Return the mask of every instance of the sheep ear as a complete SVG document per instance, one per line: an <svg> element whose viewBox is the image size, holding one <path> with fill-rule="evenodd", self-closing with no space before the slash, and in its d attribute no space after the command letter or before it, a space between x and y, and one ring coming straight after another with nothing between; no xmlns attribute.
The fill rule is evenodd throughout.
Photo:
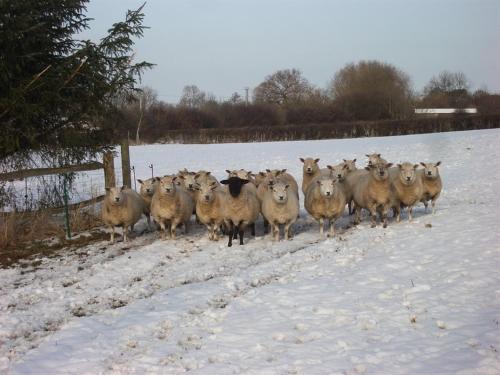
<svg viewBox="0 0 500 375"><path fill-rule="evenodd" d="M270 169L266 169L266 172L271 173L271 170Z"/></svg>
<svg viewBox="0 0 500 375"><path fill-rule="evenodd" d="M228 185L229 183L229 181L227 180L221 180L220 183L224 185Z"/></svg>
<svg viewBox="0 0 500 375"><path fill-rule="evenodd" d="M178 177L178 176L176 176L172 178L172 181L176 181ZM183 180L183 177L181 176L179 177L182 177Z"/></svg>
<svg viewBox="0 0 500 375"><path fill-rule="evenodd" d="M401 169L402 167L402 165L401 164L397 164L398 168Z"/></svg>
<svg viewBox="0 0 500 375"><path fill-rule="evenodd" d="M291 186L288 184L287 184L285 185L285 189L287 189Z"/></svg>
<svg viewBox="0 0 500 375"><path fill-rule="evenodd" d="M379 154L376 154L379 159L381 156L380 152Z"/></svg>
<svg viewBox="0 0 500 375"><path fill-rule="evenodd" d="M313 160L315 161L313 162L317 163L321 160L318 158L317 158Z"/></svg>
<svg viewBox="0 0 500 375"><path fill-rule="evenodd" d="M206 175L208 176L212 173L209 171L205 173L207 174Z"/></svg>
<svg viewBox="0 0 500 375"><path fill-rule="evenodd" d="M229 174L233 173L230 171L231 170L226 169L225 171Z"/></svg>
<svg viewBox="0 0 500 375"><path fill-rule="evenodd" d="M303 158L299 158L299 159L303 164L305 161L305 159Z"/></svg>
<svg viewBox="0 0 500 375"><path fill-rule="evenodd" d="M441 163L441 161L438 161L436 164L436 166L439 166Z"/></svg>
<svg viewBox="0 0 500 375"><path fill-rule="evenodd" d="M421 165L426 168L426 164L422 162L420 162Z"/></svg>
<svg viewBox="0 0 500 375"><path fill-rule="evenodd" d="M368 166L364 168L368 171L372 170L371 169L371 168L372 167Z"/></svg>
<svg viewBox="0 0 500 375"><path fill-rule="evenodd" d="M287 170L288 169L283 169L282 168L281 173L285 173Z"/></svg>
<svg viewBox="0 0 500 375"><path fill-rule="evenodd" d="M196 179L200 177L200 175L198 172L195 176L195 180Z"/></svg>
<svg viewBox="0 0 500 375"><path fill-rule="evenodd" d="M419 164L414 164L413 167L415 169L417 169L419 166Z"/></svg>
<svg viewBox="0 0 500 375"><path fill-rule="evenodd" d="M351 161L354 163L355 163L357 159L356 158Z"/></svg>
<svg viewBox="0 0 500 375"><path fill-rule="evenodd" d="M110 189L112 188L106 187L105 186L105 190L108 192L110 192Z"/></svg>
<svg viewBox="0 0 500 375"><path fill-rule="evenodd" d="M321 183L322 182L318 179L317 181L316 179L317 184L320 185Z"/></svg>
<svg viewBox="0 0 500 375"><path fill-rule="evenodd" d="M241 184L244 184L242 185L249 183L249 180L245 179L241 179Z"/></svg>
<svg viewBox="0 0 500 375"><path fill-rule="evenodd" d="M391 168L389 167L393 166L393 163L387 163L386 166L386 168Z"/></svg>
<svg viewBox="0 0 500 375"><path fill-rule="evenodd" d="M333 166L329 165L327 165L327 168L331 170L333 170Z"/></svg>
<svg viewBox="0 0 500 375"><path fill-rule="evenodd" d="M159 177L154 177L155 180L159 182L160 180L161 182L161 178Z"/></svg>
<svg viewBox="0 0 500 375"><path fill-rule="evenodd" d="M263 177L267 176L266 175L266 173L265 173L261 171L260 173L259 171L259 175Z"/></svg>
<svg viewBox="0 0 500 375"><path fill-rule="evenodd" d="M123 186L120 187L120 191L122 191L127 188L124 184Z"/></svg>
<svg viewBox="0 0 500 375"><path fill-rule="evenodd" d="M346 165L345 163L342 169L347 169L348 167L347 163Z"/></svg>
<svg viewBox="0 0 500 375"><path fill-rule="evenodd" d="M141 184L143 184L143 180L139 179L136 180Z"/></svg>
<svg viewBox="0 0 500 375"><path fill-rule="evenodd" d="M269 180L268 182L268 186L273 186L274 184L274 180Z"/></svg>
<svg viewBox="0 0 500 375"><path fill-rule="evenodd" d="M365 154L366 157L370 158L370 155L369 154Z"/></svg>
<svg viewBox="0 0 500 375"><path fill-rule="evenodd" d="M347 162L347 160L345 159L341 159L344 161L342 162Z"/></svg>

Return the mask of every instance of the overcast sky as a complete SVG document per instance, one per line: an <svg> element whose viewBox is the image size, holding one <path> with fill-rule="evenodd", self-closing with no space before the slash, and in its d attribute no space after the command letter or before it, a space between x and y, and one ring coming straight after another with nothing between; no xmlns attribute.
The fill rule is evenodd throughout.
<svg viewBox="0 0 500 375"><path fill-rule="evenodd" d="M373 59L391 63L410 75L415 89L421 90L432 76L444 70L464 72L471 82L473 88L487 88L500 93L500 0L236 0L148 0L144 9L146 25L150 27L136 45L137 58L158 64L145 75L142 83L156 90L160 99L169 102L177 102L185 85L194 84L204 91L212 92L217 98L226 99L235 91L244 96L244 86L255 87L268 75L279 69L298 68L311 83L324 88L335 73L347 63ZM92 17L91 30L84 33L86 38L97 40L103 36L112 23L123 19L127 9L137 9L144 0L90 0L87 16Z"/></svg>

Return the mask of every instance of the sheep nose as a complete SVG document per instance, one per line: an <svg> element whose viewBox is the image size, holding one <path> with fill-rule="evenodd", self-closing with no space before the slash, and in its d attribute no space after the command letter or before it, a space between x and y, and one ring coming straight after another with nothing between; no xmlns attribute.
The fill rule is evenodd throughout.
<svg viewBox="0 0 500 375"><path fill-rule="evenodd" d="M119 197L115 197L115 201L118 202L119 202L120 198Z"/></svg>
<svg viewBox="0 0 500 375"><path fill-rule="evenodd" d="M188 185L190 189L191 188L193 187L193 184L190 184Z"/></svg>
<svg viewBox="0 0 500 375"><path fill-rule="evenodd" d="M205 195L205 200L208 201L209 200L209 196L207 195Z"/></svg>
<svg viewBox="0 0 500 375"><path fill-rule="evenodd" d="M313 170L311 168L307 168L307 172L311 172Z"/></svg>
<svg viewBox="0 0 500 375"><path fill-rule="evenodd" d="M167 191L165 192L169 192L172 190L169 188L164 189Z"/></svg>
<svg viewBox="0 0 500 375"><path fill-rule="evenodd" d="M430 171L427 172L428 175L432 175L432 172Z"/></svg>
<svg viewBox="0 0 500 375"><path fill-rule="evenodd" d="M337 175L339 179L343 176L340 174Z"/></svg>
<svg viewBox="0 0 500 375"><path fill-rule="evenodd" d="M411 177L406 177L406 180L409 181L411 180Z"/></svg>
<svg viewBox="0 0 500 375"><path fill-rule="evenodd" d="M329 192L326 192L326 195L329 196L331 195L331 192L327 191Z"/></svg>
<svg viewBox="0 0 500 375"><path fill-rule="evenodd" d="M284 200L284 197L282 196L279 197L280 200Z"/></svg>

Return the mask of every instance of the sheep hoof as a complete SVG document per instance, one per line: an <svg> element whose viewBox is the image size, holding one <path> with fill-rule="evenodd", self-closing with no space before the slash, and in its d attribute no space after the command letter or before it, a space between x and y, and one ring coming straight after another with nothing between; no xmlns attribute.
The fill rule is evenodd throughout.
<svg viewBox="0 0 500 375"><path fill-rule="evenodd" d="M371 225L371 228L375 228L376 226L375 222L374 224L373 222Z"/></svg>
<svg viewBox="0 0 500 375"><path fill-rule="evenodd" d="M387 228L387 223L384 223L383 226L383 228Z"/></svg>

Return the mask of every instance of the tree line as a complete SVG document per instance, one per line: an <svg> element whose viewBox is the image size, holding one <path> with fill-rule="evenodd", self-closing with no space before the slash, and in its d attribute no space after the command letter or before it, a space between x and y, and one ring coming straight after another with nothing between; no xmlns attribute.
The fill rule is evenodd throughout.
<svg viewBox="0 0 500 375"><path fill-rule="evenodd" d="M153 89L146 87L131 100L123 100L117 107L114 122L110 124L117 138L128 136L139 142L153 142L162 138L169 130L226 129L331 123L350 121L404 120L414 117L414 108L457 108L476 107L481 114L500 113L500 95L490 93L486 90L471 91L469 81L463 73L444 71L432 78L420 94L413 89L409 75L391 64L377 61L361 61L348 64L335 74L325 89L319 88L310 83L298 69L284 69L267 76L253 91L253 95L248 101L235 91L228 100L219 101L213 94L203 91L195 85L185 86L178 104L171 104L161 101Z"/></svg>

